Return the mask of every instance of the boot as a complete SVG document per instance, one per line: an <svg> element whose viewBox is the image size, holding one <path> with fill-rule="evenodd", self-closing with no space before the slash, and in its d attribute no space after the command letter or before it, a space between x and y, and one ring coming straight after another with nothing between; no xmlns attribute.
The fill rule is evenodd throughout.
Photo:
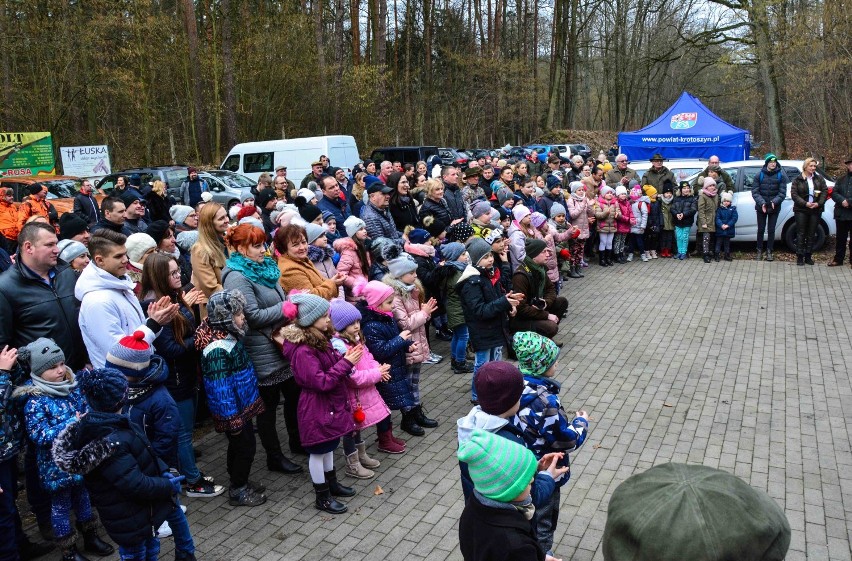
<svg viewBox="0 0 852 561"><path fill-rule="evenodd" d="M98 532L98 522L96 517L95 519L82 523L78 523L78 527L83 535L84 549L87 553L91 553L102 557L112 554L115 550L115 548L101 539Z"/></svg>
<svg viewBox="0 0 852 561"><path fill-rule="evenodd" d="M336 475L336 471L333 470L325 473L325 479L327 484L328 484L331 495L335 497L353 497L356 493L353 488L341 485L338 481Z"/></svg>
<svg viewBox="0 0 852 561"><path fill-rule="evenodd" d="M376 468L381 466L380 461L376 460L369 457L366 451L366 445L363 441L356 444L356 448L358 452L358 457L361 464L363 466L366 468Z"/></svg>
<svg viewBox="0 0 852 561"><path fill-rule="evenodd" d="M405 452L405 447L404 443L401 445L397 443L392 434L392 430L378 433L378 450L390 454L401 454Z"/></svg>
<svg viewBox="0 0 852 561"><path fill-rule="evenodd" d="M771 249L770 249L766 251L766 259L764 259L768 262L770 262L774 261L774 259L773 254Z"/></svg>
<svg viewBox="0 0 852 561"><path fill-rule="evenodd" d="M599 265L602 267L608 267L609 265L606 260L605 253L607 252L603 251L599 251Z"/></svg>
<svg viewBox="0 0 852 561"><path fill-rule="evenodd" d="M626 257L624 252L620 252L618 255L617 262L620 264L624 264L628 261Z"/></svg>
<svg viewBox="0 0 852 561"><path fill-rule="evenodd" d="M730 252L725 252L724 259L726 261L730 262L733 260Z"/></svg>
<svg viewBox="0 0 852 561"><path fill-rule="evenodd" d="M282 473L290 475L300 473L303 471L302 467L294 463L284 456L282 455L279 457L267 457L267 466L269 471Z"/></svg>
<svg viewBox="0 0 852 561"><path fill-rule="evenodd" d="M582 268L580 264L578 264L574 266L574 270L576 274L577 274L579 278L584 278L585 275L582 272Z"/></svg>
<svg viewBox="0 0 852 561"><path fill-rule="evenodd" d="M720 252L716 251L715 253L714 251L713 257L715 262L720 262Z"/></svg>
<svg viewBox="0 0 852 561"><path fill-rule="evenodd" d="M609 249L604 252L607 265L608 266L614 266L613 255L613 250Z"/></svg>
<svg viewBox="0 0 852 561"><path fill-rule="evenodd" d="M75 544L69 547L70 548L63 549L62 556L62 561L89 561L89 559L81 554L77 549Z"/></svg>
<svg viewBox="0 0 852 561"><path fill-rule="evenodd" d="M397 444L402 447L405 448L406 444L405 440L402 439L395 436L392 431L392 425L389 431L390 439Z"/></svg>
<svg viewBox="0 0 852 561"><path fill-rule="evenodd" d="M804 263L808 265L814 265L814 261L812 259L812 254L810 253L805 253Z"/></svg>
<svg viewBox="0 0 852 561"><path fill-rule="evenodd" d="M425 436L425 430L417 424L415 415L413 410L407 412L403 411L402 416L401 429L414 436Z"/></svg>
<svg viewBox="0 0 852 561"><path fill-rule="evenodd" d="M334 514L341 514L346 512L347 508L345 504L339 502L333 498L330 492L330 488L328 483L324 483L322 484L313 484L316 496L315 507L320 510Z"/></svg>
<svg viewBox="0 0 852 561"><path fill-rule="evenodd" d="M763 257L763 251L760 249L758 249L757 252L755 259L757 261L761 261Z"/></svg>
<svg viewBox="0 0 852 561"><path fill-rule="evenodd" d="M372 471L363 467L360 461L358 452L356 451L346 456L347 465L345 469L345 473L350 476L359 479L369 479L375 477L375 473Z"/></svg>
<svg viewBox="0 0 852 561"><path fill-rule="evenodd" d="M465 361L457 361L451 358L451 365L452 369L455 374L465 374L473 372L473 367Z"/></svg>
<svg viewBox="0 0 852 561"><path fill-rule="evenodd" d="M805 262L804 261L804 255L802 254L797 254L797 266L804 266Z"/></svg>
<svg viewBox="0 0 852 561"><path fill-rule="evenodd" d="M426 416L423 410L422 402L420 405L416 406L414 410L416 423L422 427L427 428L435 428L439 425L437 421Z"/></svg>
<svg viewBox="0 0 852 561"><path fill-rule="evenodd" d="M579 274L579 269L578 265L577 267L573 266L570 266L567 273L567 277L577 279L575 278L580 278L584 275Z"/></svg>

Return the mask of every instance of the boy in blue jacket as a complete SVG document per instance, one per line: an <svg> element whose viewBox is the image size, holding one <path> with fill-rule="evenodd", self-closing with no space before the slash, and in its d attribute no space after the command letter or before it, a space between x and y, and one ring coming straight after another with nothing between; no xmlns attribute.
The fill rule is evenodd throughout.
<svg viewBox="0 0 852 561"><path fill-rule="evenodd" d="M128 382L128 395L123 410L134 424L146 434L158 458L164 462L173 474L178 474L178 437L182 428L177 406L164 384L168 376L168 370L163 359L153 353L153 349L145 339L145 333L138 330L131 335L121 338L108 352L105 359L105 367L114 369L124 374ZM174 534L177 559L192 558L195 549L187 520L178 500L178 508L172 509L158 533L161 538Z"/></svg>
<svg viewBox="0 0 852 561"><path fill-rule="evenodd" d="M514 421L521 429L527 446L539 459L552 452L561 452L566 455L565 460L567 465L567 453L578 449L586 439L588 428L588 414L584 411L578 411L572 420L562 407L558 395L562 386L552 378L555 374L559 349L553 341L534 332L517 332L513 338L513 347L517 356L519 369L524 376L524 389L520 399L520 406ZM570 468L564 476L556 478L556 485L549 504L537 509L533 520L537 538L545 551L552 556L553 537L559 514L560 488L570 479Z"/></svg>
<svg viewBox="0 0 852 561"><path fill-rule="evenodd" d="M716 233L715 252L714 257L716 262L720 262L720 256L721 250L724 250L724 259L727 261L732 261L730 245L731 239L735 237L735 226L738 219L738 213L736 207L732 205L733 195L731 191L726 191L721 194L721 204L717 209L715 218L716 228Z"/></svg>

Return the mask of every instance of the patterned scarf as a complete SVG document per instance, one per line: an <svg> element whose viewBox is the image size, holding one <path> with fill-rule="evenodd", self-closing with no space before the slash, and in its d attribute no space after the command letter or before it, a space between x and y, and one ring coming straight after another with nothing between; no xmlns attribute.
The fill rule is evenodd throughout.
<svg viewBox="0 0 852 561"><path fill-rule="evenodd" d="M226 261L227 266L232 270L242 273L249 281L259 284L268 288L274 288L278 282L280 277L280 271L275 261L269 257L264 257L263 261L259 263L249 259L235 250Z"/></svg>

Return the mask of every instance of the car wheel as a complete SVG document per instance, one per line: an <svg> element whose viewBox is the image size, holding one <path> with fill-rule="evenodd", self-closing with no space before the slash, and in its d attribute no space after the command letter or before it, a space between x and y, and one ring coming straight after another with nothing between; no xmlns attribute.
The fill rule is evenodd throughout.
<svg viewBox="0 0 852 561"><path fill-rule="evenodd" d="M790 220L785 228L783 232L783 239L785 244L790 251L794 253L796 252L797 233L797 227L794 220ZM816 239L814 240L813 247L814 252L821 250L825 244L827 237L827 227L821 220L817 227L815 234Z"/></svg>

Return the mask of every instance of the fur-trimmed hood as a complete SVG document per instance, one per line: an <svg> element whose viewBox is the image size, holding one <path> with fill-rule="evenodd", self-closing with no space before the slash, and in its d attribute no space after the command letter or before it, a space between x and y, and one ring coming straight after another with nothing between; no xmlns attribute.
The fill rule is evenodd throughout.
<svg viewBox="0 0 852 561"><path fill-rule="evenodd" d="M425 293L424 287L419 279L415 279L414 288L412 291L407 290L406 285L389 273L382 278L382 282L393 288L395 295L396 295L403 299L413 296L417 299L417 294L424 295Z"/></svg>
<svg viewBox="0 0 852 561"><path fill-rule="evenodd" d="M469 264L468 264L457 281L456 285L459 285L472 276L477 276L481 274L476 268Z"/></svg>
<svg viewBox="0 0 852 561"><path fill-rule="evenodd" d="M340 253L345 250L349 250L356 251L356 245L354 240L348 237L344 237L334 241L333 246L334 250Z"/></svg>
<svg viewBox="0 0 852 561"><path fill-rule="evenodd" d="M285 340L297 345L306 342L305 334L304 330L295 324L291 324L284 327L281 331L281 333Z"/></svg>
<svg viewBox="0 0 852 561"><path fill-rule="evenodd" d="M75 422L63 429L55 439L52 450L54 460L58 467L68 473L84 475L92 471L109 458L117 451L120 444L110 437L112 431L108 431L103 435L85 443L81 442L83 434L83 423ZM124 421L129 427L129 418L118 415L113 415L118 423ZM89 415L99 415L90 411Z"/></svg>

